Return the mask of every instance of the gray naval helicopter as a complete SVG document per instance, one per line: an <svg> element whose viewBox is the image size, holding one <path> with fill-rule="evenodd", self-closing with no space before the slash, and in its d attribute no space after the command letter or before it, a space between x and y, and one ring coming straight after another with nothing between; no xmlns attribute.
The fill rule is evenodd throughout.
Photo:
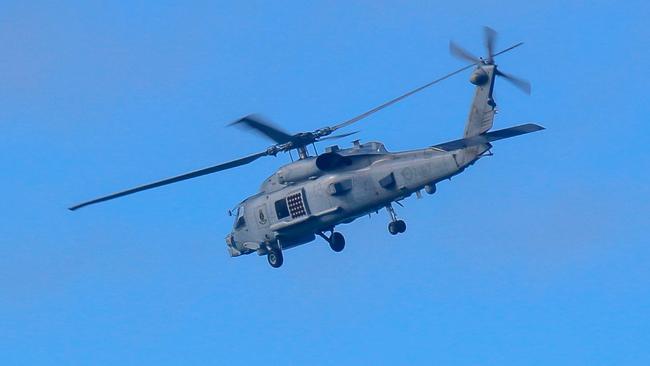
<svg viewBox="0 0 650 366"><path fill-rule="evenodd" d="M73 206L69 210L75 210L85 206L247 164L265 156L275 156L280 152L297 151L298 160L283 166L263 182L258 193L245 199L236 206L233 230L225 238L228 251L232 257L253 253L266 256L270 265L276 268L283 264L283 251L314 240L317 235L323 238L336 253L345 248L345 237L335 229L338 225L350 223L358 218L385 208L390 216L388 231L394 235L405 232L407 224L398 218L392 205L414 194L421 195L421 189L433 195L437 183L458 174L484 156L491 155L491 142L541 130L541 125L526 124L490 132L497 107L492 95L496 76L501 76L528 94L531 86L527 82L499 71L493 57L518 47L519 43L500 52L493 53L496 32L485 26L486 58L477 58L451 41L450 50L452 54L472 63L462 68L402 95L345 122L313 131L290 134L274 126L255 115L250 115L231 123L253 130L276 142L266 150L231 161L106 196ZM469 81L476 87L462 138L416 150L400 152L388 152L381 142L360 143L357 139L351 148L327 147L323 153L310 156L307 148L315 142L348 136L359 131L336 135L331 134L432 85L470 68L474 68Z"/></svg>

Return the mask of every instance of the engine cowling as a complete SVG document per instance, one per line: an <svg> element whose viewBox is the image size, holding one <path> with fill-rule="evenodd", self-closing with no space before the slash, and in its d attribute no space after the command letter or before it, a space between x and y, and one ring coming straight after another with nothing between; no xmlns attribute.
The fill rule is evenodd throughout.
<svg viewBox="0 0 650 366"><path fill-rule="evenodd" d="M278 182L281 184L292 183L319 176L325 172L331 171L344 166L348 166L352 164L352 160L349 157L343 156L337 153L330 152L328 153L324 153L315 158L312 157L300 160L284 166L277 171Z"/></svg>
<svg viewBox="0 0 650 366"><path fill-rule="evenodd" d="M293 162L280 168L277 172L278 181L282 184L295 182L318 176L322 173L316 164L316 158L308 158Z"/></svg>
<svg viewBox="0 0 650 366"><path fill-rule="evenodd" d="M348 166L352 164L352 160L347 156L343 156L337 153L331 152L319 155L316 161L316 165L320 170L325 171L329 171L337 169L344 166Z"/></svg>

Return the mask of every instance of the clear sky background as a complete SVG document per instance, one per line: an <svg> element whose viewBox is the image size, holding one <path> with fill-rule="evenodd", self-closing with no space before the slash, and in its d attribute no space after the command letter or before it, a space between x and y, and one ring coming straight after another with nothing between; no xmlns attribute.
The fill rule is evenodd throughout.
<svg viewBox="0 0 650 366"><path fill-rule="evenodd" d="M649 5L645 1L373 2L247 2L201 1L47 2L5 1L0 4L0 296L0 362L4 365L281 364L650 365L650 285L648 219L650 212L648 136ZM447 53L450 38L481 55L483 24L499 30L498 50L522 40L526 45L497 59L502 70L530 79L534 88L530 98L501 80L496 84L497 128L534 121L548 130L494 144L494 157L484 159L424 199L409 198L398 212L409 224L405 235L388 235L386 212L340 227L348 242L344 252L335 254L321 240L287 251L283 268L273 270L262 256L228 257L223 239L233 223L226 210L258 189L260 181L290 159L284 156L69 213L66 207L79 201L252 153L269 145L261 138L224 125L248 113L260 112L291 132L310 130L345 120L403 92L465 65ZM446 81L360 123L362 141L382 140L390 150L412 149L460 137L473 91L467 73Z"/></svg>

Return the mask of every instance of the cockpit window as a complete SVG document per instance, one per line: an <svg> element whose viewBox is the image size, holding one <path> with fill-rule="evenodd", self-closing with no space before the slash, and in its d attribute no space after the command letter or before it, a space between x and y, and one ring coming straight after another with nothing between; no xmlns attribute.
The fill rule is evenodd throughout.
<svg viewBox="0 0 650 366"><path fill-rule="evenodd" d="M246 223L244 215L244 210L243 206L239 206L237 210L236 218L235 223L235 229L238 229L243 227L247 224Z"/></svg>

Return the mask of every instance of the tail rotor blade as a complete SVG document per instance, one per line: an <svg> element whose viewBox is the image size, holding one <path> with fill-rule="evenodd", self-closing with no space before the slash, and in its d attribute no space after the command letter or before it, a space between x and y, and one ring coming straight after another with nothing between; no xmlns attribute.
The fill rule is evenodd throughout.
<svg viewBox="0 0 650 366"><path fill-rule="evenodd" d="M480 63L481 61L480 59L458 45L452 41L450 41L449 48L451 54L458 58L468 61L472 63Z"/></svg>
<svg viewBox="0 0 650 366"><path fill-rule="evenodd" d="M487 51L488 59L488 63L491 64L493 63L493 51L497 36L497 32L491 28L486 26L484 28L485 42L485 46Z"/></svg>
<svg viewBox="0 0 650 366"><path fill-rule="evenodd" d="M497 74L499 75L510 82L525 93L529 95L531 94L531 86L530 82L524 79L519 78L509 74L504 73L498 70Z"/></svg>

